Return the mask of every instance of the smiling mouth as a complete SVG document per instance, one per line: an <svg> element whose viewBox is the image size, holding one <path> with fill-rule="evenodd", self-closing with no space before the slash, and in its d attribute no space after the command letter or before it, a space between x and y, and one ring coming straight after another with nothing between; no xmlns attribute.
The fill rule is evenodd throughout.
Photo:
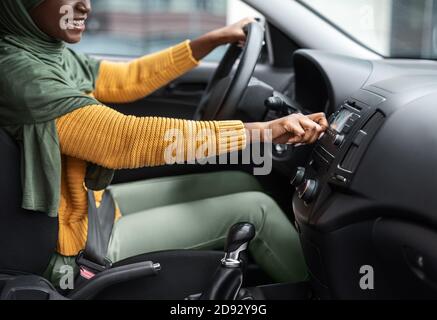
<svg viewBox="0 0 437 320"><path fill-rule="evenodd" d="M86 27L85 22L86 22L86 18L76 18L74 19L69 21L67 28L69 30L82 31L82 32L84 31Z"/></svg>
<svg viewBox="0 0 437 320"><path fill-rule="evenodd" d="M73 26L78 27L80 27L85 26L85 20L73 20Z"/></svg>

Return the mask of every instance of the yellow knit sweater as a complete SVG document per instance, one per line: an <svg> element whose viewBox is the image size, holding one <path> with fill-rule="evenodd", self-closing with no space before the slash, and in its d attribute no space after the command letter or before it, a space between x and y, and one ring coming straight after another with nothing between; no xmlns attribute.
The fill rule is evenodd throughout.
<svg viewBox="0 0 437 320"><path fill-rule="evenodd" d="M62 171L61 198L59 210L59 229L58 252L65 256L74 256L85 247L87 236L87 196L84 184L87 162L94 163L112 169L131 169L149 166L157 166L166 164L166 149L174 144L175 156L186 161L201 157L190 149L208 144L208 156L240 150L246 145L244 125L240 121L200 122L160 118L141 118L123 115L110 108L100 105L93 105L80 109L56 120L62 156ZM101 102L123 103L137 100L147 95L188 71L197 65L197 61L193 58L189 42L188 41L166 50L126 63L102 62L97 80L94 96ZM170 139L165 135L171 129L179 131L185 139L179 141ZM205 130L213 134L199 138L197 134ZM96 201L100 202L103 192L96 192ZM117 218L121 214L117 209Z"/></svg>

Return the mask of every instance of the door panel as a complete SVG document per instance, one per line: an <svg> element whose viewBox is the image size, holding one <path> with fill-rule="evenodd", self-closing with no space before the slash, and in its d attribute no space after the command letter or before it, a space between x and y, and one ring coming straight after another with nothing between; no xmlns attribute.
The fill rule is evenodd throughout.
<svg viewBox="0 0 437 320"><path fill-rule="evenodd" d="M149 96L133 103L120 105L110 105L115 109L124 114L146 117L149 116L168 117L184 119L192 119L204 91L212 74L218 64L212 63L204 63L195 69L164 87L158 90Z"/></svg>

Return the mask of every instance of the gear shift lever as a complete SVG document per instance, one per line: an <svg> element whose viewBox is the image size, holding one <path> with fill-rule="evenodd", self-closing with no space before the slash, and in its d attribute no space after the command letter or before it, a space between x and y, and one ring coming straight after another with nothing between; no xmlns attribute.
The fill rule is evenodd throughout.
<svg viewBox="0 0 437 320"><path fill-rule="evenodd" d="M214 276L213 280L209 287L204 291L199 300L235 300L241 288L243 281L243 264L240 258L242 253L247 250L250 242L255 236L255 228L252 224L246 223L240 223L232 227L229 232L225 248L226 256L222 259L221 264Z"/></svg>
<svg viewBox="0 0 437 320"><path fill-rule="evenodd" d="M255 228L252 224L246 223L241 223L233 226L229 231L225 247L225 256L222 260L222 266L226 268L240 268L242 263L240 258L240 254L247 250L250 242L255 236Z"/></svg>

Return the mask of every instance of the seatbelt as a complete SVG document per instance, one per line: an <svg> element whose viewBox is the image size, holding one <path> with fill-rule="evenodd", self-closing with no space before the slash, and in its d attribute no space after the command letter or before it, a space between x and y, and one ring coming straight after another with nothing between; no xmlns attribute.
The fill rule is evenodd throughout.
<svg viewBox="0 0 437 320"><path fill-rule="evenodd" d="M76 263L80 269L80 276L85 279L88 280L92 278L98 273L102 272L112 267L112 262L106 257L115 218L115 203L109 191L104 192L101 204L97 209L94 192L88 188L88 235L85 249L79 253L76 259Z"/></svg>

